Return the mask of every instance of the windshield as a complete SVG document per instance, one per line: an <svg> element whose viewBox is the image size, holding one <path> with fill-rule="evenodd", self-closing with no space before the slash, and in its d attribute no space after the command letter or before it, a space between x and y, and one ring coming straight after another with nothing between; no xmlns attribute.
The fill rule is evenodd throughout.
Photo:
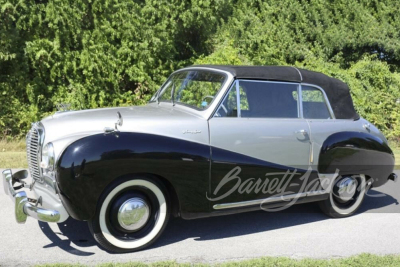
<svg viewBox="0 0 400 267"><path fill-rule="evenodd" d="M204 70L189 70L175 73L170 77L158 93L157 93L152 97L151 101L162 101L183 104L197 109L204 110L211 104L214 98L223 85L226 79L226 75L225 74Z"/></svg>

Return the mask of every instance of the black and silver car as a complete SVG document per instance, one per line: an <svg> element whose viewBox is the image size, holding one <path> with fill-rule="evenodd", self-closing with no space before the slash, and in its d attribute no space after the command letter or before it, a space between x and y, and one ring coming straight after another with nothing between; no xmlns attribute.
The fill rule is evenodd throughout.
<svg viewBox="0 0 400 267"><path fill-rule="evenodd" d="M397 176L393 173L394 156L385 138L377 128L356 113L348 87L345 83L322 74L292 67L264 66L210 66L190 66L174 72L145 106L59 112L34 124L27 136L27 153L31 182L26 171L13 173L9 169L3 172L4 189L14 202L17 223L24 223L28 216L46 222L61 223L70 218L87 222L94 237L102 247L115 252L128 252L145 248L157 239L165 228L170 215L190 219L228 214L260 209L276 211L298 203L319 202L323 212L332 217L345 217L354 214L361 204L368 189L381 186L389 180L397 181ZM25 190L31 190L36 198L28 198Z"/></svg>

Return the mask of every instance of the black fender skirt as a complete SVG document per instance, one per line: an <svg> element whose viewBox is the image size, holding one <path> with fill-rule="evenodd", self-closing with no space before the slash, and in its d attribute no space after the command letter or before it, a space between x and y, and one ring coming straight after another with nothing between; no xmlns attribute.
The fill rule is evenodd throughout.
<svg viewBox="0 0 400 267"><path fill-rule="evenodd" d="M377 187L382 185L388 181L389 175L393 172L394 166L394 156L392 151L386 142L377 137L367 133L357 132L341 132L330 135L324 142L320 152L318 169L320 173L335 173L337 169L341 175L360 174L364 174L373 179L373 187Z"/></svg>

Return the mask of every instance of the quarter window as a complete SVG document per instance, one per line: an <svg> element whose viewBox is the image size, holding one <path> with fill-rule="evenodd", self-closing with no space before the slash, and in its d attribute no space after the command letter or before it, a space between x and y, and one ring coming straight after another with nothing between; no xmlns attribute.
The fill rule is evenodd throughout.
<svg viewBox="0 0 400 267"><path fill-rule="evenodd" d="M229 92L222 103L218 109L216 113L216 117L237 117L237 110L236 83L233 83L235 84L231 87Z"/></svg>
<svg viewBox="0 0 400 267"><path fill-rule="evenodd" d="M302 86L302 94L303 114L304 118L309 119L331 119L331 115L328 108L324 95L321 90L311 86Z"/></svg>

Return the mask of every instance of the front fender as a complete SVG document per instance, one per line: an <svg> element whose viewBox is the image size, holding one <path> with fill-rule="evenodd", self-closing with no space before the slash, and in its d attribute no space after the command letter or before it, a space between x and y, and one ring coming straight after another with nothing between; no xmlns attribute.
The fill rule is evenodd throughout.
<svg viewBox="0 0 400 267"><path fill-rule="evenodd" d="M179 199L181 212L208 212L209 205L205 195L208 188L210 161L210 146L157 135L138 133L117 132L112 134L98 134L82 138L69 145L62 154L57 164L57 184L63 203L71 217L80 220L90 220L94 215L100 196L110 183L123 176L139 174L151 174L163 177L174 187Z"/></svg>
<svg viewBox="0 0 400 267"><path fill-rule="evenodd" d="M324 142L320 152L318 169L319 173L334 173L339 170L340 175L357 174L364 174L372 178L374 187L380 186L387 182L389 175L393 172L394 166L394 156L392 151L385 141L378 137L367 133L359 132L340 132L331 135Z"/></svg>

